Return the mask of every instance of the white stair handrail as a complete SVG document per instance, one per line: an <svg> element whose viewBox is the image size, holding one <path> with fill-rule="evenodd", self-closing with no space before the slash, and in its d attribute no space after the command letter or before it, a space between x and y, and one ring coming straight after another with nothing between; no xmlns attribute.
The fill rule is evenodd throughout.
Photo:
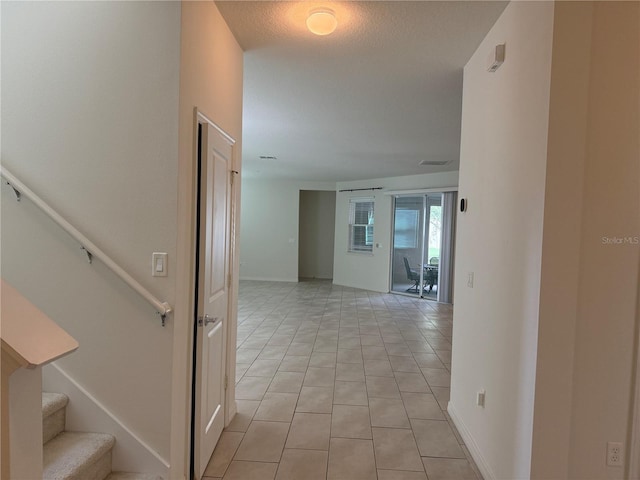
<svg viewBox="0 0 640 480"><path fill-rule="evenodd" d="M79 243L86 252L90 263L93 258L97 258L109 268L128 285L152 305L156 308L157 313L161 316L163 327L165 324L166 316L172 312L172 308L167 302L163 302L159 300L87 238L32 191L3 166L0 166L0 176L4 178L7 184L12 187L16 195L18 202L23 195L29 199Z"/></svg>

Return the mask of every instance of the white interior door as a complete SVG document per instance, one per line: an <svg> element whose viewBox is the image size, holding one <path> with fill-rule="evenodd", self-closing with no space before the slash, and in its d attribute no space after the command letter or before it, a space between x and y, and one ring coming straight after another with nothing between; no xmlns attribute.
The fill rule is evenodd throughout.
<svg viewBox="0 0 640 480"><path fill-rule="evenodd" d="M201 144L199 263L198 294L196 356L195 451L195 474L198 479L202 478L205 469L224 427L225 395L225 370L228 299L230 210L231 200L230 175L233 145L224 135L206 122L202 125Z"/></svg>

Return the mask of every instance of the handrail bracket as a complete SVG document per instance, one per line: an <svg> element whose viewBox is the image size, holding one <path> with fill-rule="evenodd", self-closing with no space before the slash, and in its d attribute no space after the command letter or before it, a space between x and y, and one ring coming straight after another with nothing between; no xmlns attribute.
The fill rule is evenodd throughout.
<svg viewBox="0 0 640 480"><path fill-rule="evenodd" d="M93 254L88 250L84 247L81 247L82 250L86 253L88 262L90 264L92 264L93 258Z"/></svg>
<svg viewBox="0 0 640 480"><path fill-rule="evenodd" d="M161 316L162 326L165 327L166 325L166 321L167 317L173 310L171 306L166 302L163 302L162 305L163 309L162 311L158 311L157 314Z"/></svg>
<svg viewBox="0 0 640 480"><path fill-rule="evenodd" d="M15 195L16 199L16 201L20 202L21 200L22 195L20 191L14 186L9 182L7 180L6 184L11 187Z"/></svg>

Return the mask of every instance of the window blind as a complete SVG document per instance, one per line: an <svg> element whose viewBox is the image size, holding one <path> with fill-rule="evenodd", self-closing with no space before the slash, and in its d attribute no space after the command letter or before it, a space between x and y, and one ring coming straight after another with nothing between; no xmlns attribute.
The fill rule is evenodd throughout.
<svg viewBox="0 0 640 480"><path fill-rule="evenodd" d="M359 253L371 253L373 249L374 207L374 197L363 197L361 198L351 198L349 209L349 242L348 251Z"/></svg>

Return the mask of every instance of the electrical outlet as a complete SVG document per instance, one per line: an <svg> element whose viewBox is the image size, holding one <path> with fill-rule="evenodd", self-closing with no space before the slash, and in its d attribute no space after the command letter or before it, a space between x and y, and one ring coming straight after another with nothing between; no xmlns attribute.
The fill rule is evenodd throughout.
<svg viewBox="0 0 640 480"><path fill-rule="evenodd" d="M620 442L607 442L607 466L623 466L623 444Z"/></svg>
<svg viewBox="0 0 640 480"><path fill-rule="evenodd" d="M477 392L476 401L477 406L479 406L484 408L485 404L485 394L486 396L485 390L481 390Z"/></svg>
<svg viewBox="0 0 640 480"><path fill-rule="evenodd" d="M467 285L469 288L473 288L474 284L474 272L468 272L467 277Z"/></svg>

